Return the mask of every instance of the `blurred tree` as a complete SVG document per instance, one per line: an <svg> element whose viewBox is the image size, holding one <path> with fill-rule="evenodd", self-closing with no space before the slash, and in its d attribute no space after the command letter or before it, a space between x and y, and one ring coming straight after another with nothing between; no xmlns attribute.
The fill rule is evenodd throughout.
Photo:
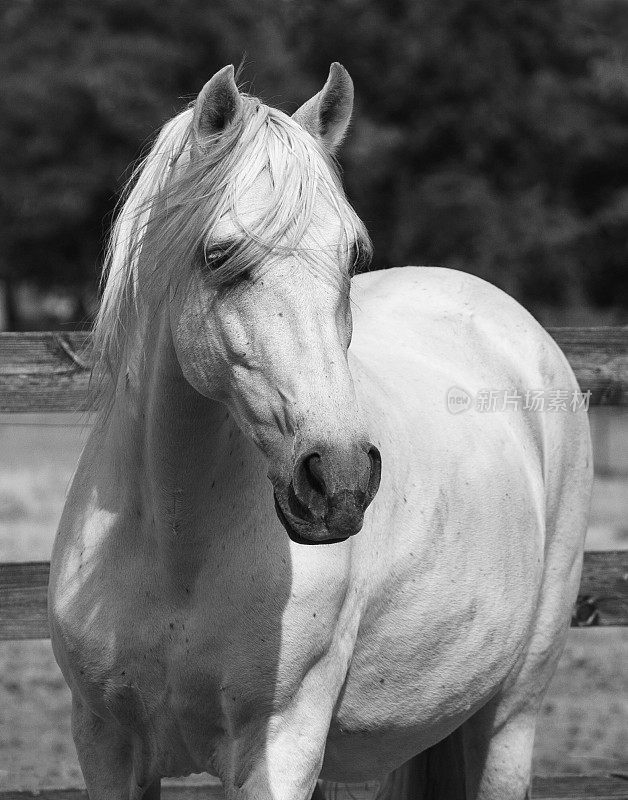
<svg viewBox="0 0 628 800"><path fill-rule="evenodd" d="M516 0L284 0L181 0L173 5L150 0L101 0L96 4L70 0L9 0L0 7L0 279L94 287L105 231L129 165L154 131L196 93L208 76L226 63L238 63L244 54L251 91L290 111L319 88L331 60L341 60L353 75L357 90L356 123L342 154L349 194L374 235L377 266L411 263L436 263L472 271L497 283L531 306L540 301L562 303L585 296L598 304L628 304L626 259L628 243L628 4L623 0L545 0L541 4Z"/></svg>
<svg viewBox="0 0 628 800"><path fill-rule="evenodd" d="M359 89L360 110L344 157L350 193L373 232L379 264L432 263L467 269L494 282L530 305L540 300L561 303L580 299L585 291L596 303L628 303L626 287L628 172L628 4L622 1L570 3L552 0L525 4L518 0L376 1L338 0L301 4L292 39L301 63L319 72L340 51Z"/></svg>
<svg viewBox="0 0 628 800"><path fill-rule="evenodd" d="M143 144L199 90L207 78L227 62L241 59L245 41L253 58L273 78L289 69L279 38L273 0L260 0L252 5L244 0L220 0L209 5L202 0L181 0L173 6L148 0L103 0L96 4L67 0L13 0L0 6L0 275L8 290L9 324L18 324L11 300L16 281L95 286L104 238L119 192Z"/></svg>

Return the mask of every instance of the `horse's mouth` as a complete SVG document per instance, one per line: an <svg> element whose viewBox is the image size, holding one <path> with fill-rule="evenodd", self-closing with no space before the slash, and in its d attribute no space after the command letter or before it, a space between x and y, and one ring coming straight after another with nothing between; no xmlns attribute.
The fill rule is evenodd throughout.
<svg viewBox="0 0 628 800"><path fill-rule="evenodd" d="M277 497L277 493L273 491L275 510L279 520L282 524L291 540L297 544L312 545L332 544L345 541L349 537L323 538L312 538L301 535L295 528L284 511ZM298 522L295 518L295 523L304 526L308 525L307 521Z"/></svg>

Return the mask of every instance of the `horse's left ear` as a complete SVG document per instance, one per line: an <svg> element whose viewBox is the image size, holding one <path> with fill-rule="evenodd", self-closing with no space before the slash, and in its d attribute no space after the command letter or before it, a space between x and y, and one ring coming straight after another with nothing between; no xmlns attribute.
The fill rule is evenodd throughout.
<svg viewBox="0 0 628 800"><path fill-rule="evenodd" d="M205 85L199 94L194 106L193 121L193 129L197 139L201 141L224 131L238 114L242 106L242 100L235 82L233 65L228 65L216 73Z"/></svg>
<svg viewBox="0 0 628 800"><path fill-rule="evenodd" d="M352 80L347 71L341 64L335 62L331 65L328 78L322 90L301 106L293 115L293 119L297 122L316 139L320 141L329 152L333 153L340 145L346 133L350 120L353 108L354 89Z"/></svg>

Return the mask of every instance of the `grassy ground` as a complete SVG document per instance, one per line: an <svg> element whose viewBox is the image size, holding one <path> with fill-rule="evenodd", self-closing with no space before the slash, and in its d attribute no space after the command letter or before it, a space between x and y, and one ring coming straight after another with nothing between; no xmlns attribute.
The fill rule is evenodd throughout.
<svg viewBox="0 0 628 800"><path fill-rule="evenodd" d="M542 709L535 750L535 772L542 773L628 770L628 628L591 631L571 631L565 652ZM83 785L69 731L69 694L54 661L49 642L0 643L0 784L12 788L31 788ZM80 428L5 424L0 420L0 561L48 559L63 500L85 435ZM596 479L589 537L590 549L628 547L628 482L626 478ZM623 424L610 436L616 448L619 435L628 451L628 424ZM13 417L10 422L32 421Z"/></svg>

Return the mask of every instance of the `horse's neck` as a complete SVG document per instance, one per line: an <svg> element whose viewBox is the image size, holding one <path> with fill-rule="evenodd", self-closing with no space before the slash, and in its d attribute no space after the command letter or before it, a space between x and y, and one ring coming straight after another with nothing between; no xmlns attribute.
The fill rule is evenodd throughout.
<svg viewBox="0 0 628 800"><path fill-rule="evenodd" d="M173 530L190 523L189 515L208 494L212 483L226 467L224 461L225 443L240 435L225 406L201 396L185 379L180 368L172 339L167 312L153 320L130 347L121 376L118 381L118 390L109 424L117 449L129 453L123 460L132 474L124 476L133 484L144 513L152 515L156 535L161 538L169 536Z"/></svg>

